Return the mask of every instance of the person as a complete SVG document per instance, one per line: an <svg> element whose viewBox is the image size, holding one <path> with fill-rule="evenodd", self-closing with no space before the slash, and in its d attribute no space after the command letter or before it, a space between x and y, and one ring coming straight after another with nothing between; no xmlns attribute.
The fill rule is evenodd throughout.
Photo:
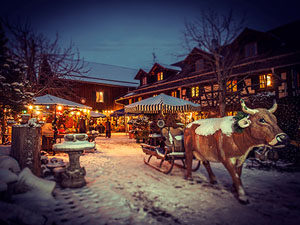
<svg viewBox="0 0 300 225"><path fill-rule="evenodd" d="M111 137L111 123L109 119L106 121L106 128L105 126L106 133L106 137L109 138Z"/></svg>
<svg viewBox="0 0 300 225"><path fill-rule="evenodd" d="M79 133L86 133L87 131L86 122L85 118L82 117L79 122Z"/></svg>

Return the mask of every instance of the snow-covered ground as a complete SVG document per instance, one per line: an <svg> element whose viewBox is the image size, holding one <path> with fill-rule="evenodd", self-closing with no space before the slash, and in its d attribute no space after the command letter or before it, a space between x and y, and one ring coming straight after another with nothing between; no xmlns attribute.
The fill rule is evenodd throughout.
<svg viewBox="0 0 300 225"><path fill-rule="evenodd" d="M250 203L246 205L239 204L232 191L232 181L228 173L221 164L213 163L212 168L218 178L218 184L214 185L210 184L205 170L202 166L198 171L193 173L194 181L188 181L184 179L185 170L175 167L169 175L164 174L149 167L143 161L144 155L139 144L124 134L113 133L111 140L100 136L96 140L98 150L94 153L87 153L80 157L81 166L85 166L87 186L77 189L62 189L58 187L54 190L56 202L54 206L46 206L49 210L44 210L42 214L48 218L46 224L92 224L201 224L239 225L254 224L258 225L263 224L279 225L288 224L298 224L300 220L300 173L293 173L270 171L265 171L244 168L242 178L245 190L249 197Z"/></svg>

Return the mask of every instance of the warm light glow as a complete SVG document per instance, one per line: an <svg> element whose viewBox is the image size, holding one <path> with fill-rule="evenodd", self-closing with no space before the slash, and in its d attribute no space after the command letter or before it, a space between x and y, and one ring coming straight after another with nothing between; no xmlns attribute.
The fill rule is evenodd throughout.
<svg viewBox="0 0 300 225"><path fill-rule="evenodd" d="M62 110L62 106L58 106L57 108L60 112Z"/></svg>
<svg viewBox="0 0 300 225"><path fill-rule="evenodd" d="M75 112L70 112L71 115L75 114L73 113Z"/></svg>
<svg viewBox="0 0 300 225"><path fill-rule="evenodd" d="M46 117L43 117L42 120L45 121L46 119Z"/></svg>
<svg viewBox="0 0 300 225"><path fill-rule="evenodd" d="M34 106L30 105L27 107L31 110L34 108L32 107Z"/></svg>
<svg viewBox="0 0 300 225"><path fill-rule="evenodd" d="M47 109L51 108L49 107L51 106L46 106Z"/></svg>
<svg viewBox="0 0 300 225"><path fill-rule="evenodd" d="M41 112L40 111L36 111L36 113L38 116Z"/></svg>
<svg viewBox="0 0 300 225"><path fill-rule="evenodd" d="M75 114L79 116L80 114L80 112L78 112Z"/></svg>
<svg viewBox="0 0 300 225"><path fill-rule="evenodd" d="M85 109L82 111L85 113L88 111Z"/></svg>

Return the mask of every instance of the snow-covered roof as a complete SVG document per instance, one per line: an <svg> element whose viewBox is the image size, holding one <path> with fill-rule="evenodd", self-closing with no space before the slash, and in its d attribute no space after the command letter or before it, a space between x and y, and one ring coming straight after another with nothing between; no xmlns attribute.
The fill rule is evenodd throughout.
<svg viewBox="0 0 300 225"><path fill-rule="evenodd" d="M81 104L74 102L61 98L48 94L38 97L35 97L35 105L60 105L72 107L85 108L91 109L91 107Z"/></svg>
<svg viewBox="0 0 300 225"><path fill-rule="evenodd" d="M106 84L114 85L127 86L135 87L139 86L139 82L138 84L134 79L138 71L139 70L135 69L119 66L92 62L86 62L86 69L90 70L83 76L71 75L69 78L73 80L79 80L88 82L92 82Z"/></svg>

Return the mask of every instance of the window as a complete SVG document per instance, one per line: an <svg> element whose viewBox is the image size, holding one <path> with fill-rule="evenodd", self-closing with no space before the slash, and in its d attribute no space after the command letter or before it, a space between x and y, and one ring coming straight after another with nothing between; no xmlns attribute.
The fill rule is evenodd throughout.
<svg viewBox="0 0 300 225"><path fill-rule="evenodd" d="M147 83L147 77L143 77L142 80L142 85L146 85Z"/></svg>
<svg viewBox="0 0 300 225"><path fill-rule="evenodd" d="M198 60L197 60L195 64L195 70L198 71L204 69L204 60L202 59Z"/></svg>
<svg viewBox="0 0 300 225"><path fill-rule="evenodd" d="M132 99L129 99L129 104L132 104Z"/></svg>
<svg viewBox="0 0 300 225"><path fill-rule="evenodd" d="M159 81L163 80L163 72L159 72L158 74L157 72L157 81Z"/></svg>
<svg viewBox="0 0 300 225"><path fill-rule="evenodd" d="M104 101L104 93L101 91L97 91L96 94L96 102L99 103L103 103Z"/></svg>
<svg viewBox="0 0 300 225"><path fill-rule="evenodd" d="M227 111L227 116L236 116L237 115L237 111L229 111L228 113Z"/></svg>
<svg viewBox="0 0 300 225"><path fill-rule="evenodd" d="M192 87L191 90L191 97L199 97L199 86L194 86L196 87Z"/></svg>
<svg viewBox="0 0 300 225"><path fill-rule="evenodd" d="M171 92L171 96L176 97L177 97L177 91L176 90Z"/></svg>
<svg viewBox="0 0 300 225"><path fill-rule="evenodd" d="M259 87L262 88L272 87L272 74L263 74L265 75L260 75L259 78Z"/></svg>
<svg viewBox="0 0 300 225"><path fill-rule="evenodd" d="M233 80L231 81L227 81L227 86L226 87L228 88L226 88L228 92L236 92L237 90L237 80Z"/></svg>
<svg viewBox="0 0 300 225"><path fill-rule="evenodd" d="M253 42L254 43L250 43L246 45L245 46L245 56L246 58L249 57L257 55L257 43Z"/></svg>
<svg viewBox="0 0 300 225"><path fill-rule="evenodd" d="M142 97L138 97L138 101L141 101L142 99Z"/></svg>
<svg viewBox="0 0 300 225"><path fill-rule="evenodd" d="M158 94L153 94L153 97L158 96Z"/></svg>

